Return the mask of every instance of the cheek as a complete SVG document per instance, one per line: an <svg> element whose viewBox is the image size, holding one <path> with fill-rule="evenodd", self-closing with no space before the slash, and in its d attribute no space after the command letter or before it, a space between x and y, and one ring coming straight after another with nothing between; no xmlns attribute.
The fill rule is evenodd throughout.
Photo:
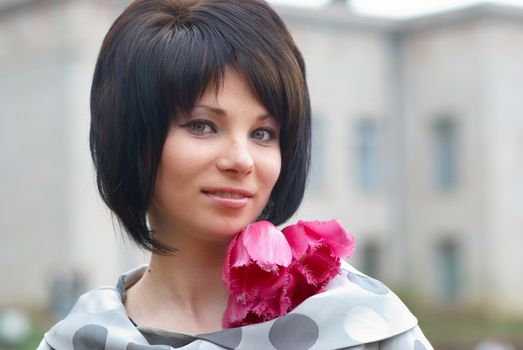
<svg viewBox="0 0 523 350"><path fill-rule="evenodd" d="M155 188L155 194L156 198L168 202L176 203L178 199L189 196L190 192L182 190L190 188L195 184L195 178L202 172L202 168L206 160L201 147L195 147L187 142L183 143L174 138L170 138L166 142L163 149L157 174Z"/></svg>
<svg viewBox="0 0 523 350"><path fill-rule="evenodd" d="M270 192L274 186L280 174L281 168L281 155L278 149L278 151L265 158L261 166L262 173L264 185L270 194Z"/></svg>
<svg viewBox="0 0 523 350"><path fill-rule="evenodd" d="M200 144L196 144L182 137L172 137L167 139L161 157L161 165L165 172L173 177L173 179L184 179L189 180L193 178L195 174L200 172L202 167L206 166L212 156L212 148L204 147Z"/></svg>

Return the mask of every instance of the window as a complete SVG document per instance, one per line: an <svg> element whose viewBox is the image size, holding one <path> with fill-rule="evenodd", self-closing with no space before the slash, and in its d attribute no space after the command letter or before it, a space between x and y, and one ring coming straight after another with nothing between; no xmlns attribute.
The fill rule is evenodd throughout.
<svg viewBox="0 0 523 350"><path fill-rule="evenodd" d="M433 127L433 158L434 162L433 167L434 179L436 188L441 189L451 189L456 185L457 179L457 136L456 123L449 117L437 120Z"/></svg>
<svg viewBox="0 0 523 350"><path fill-rule="evenodd" d="M324 125L324 121L317 118L313 118L312 125L311 165L310 182L310 186L314 189L321 187L325 180L325 156Z"/></svg>
<svg viewBox="0 0 523 350"><path fill-rule="evenodd" d="M455 299L458 295L461 287L460 282L461 267L460 260L460 250L458 244L451 239L446 239L439 244L437 250L437 263L439 286L441 295L444 299L449 300Z"/></svg>
<svg viewBox="0 0 523 350"><path fill-rule="evenodd" d="M359 121L356 128L357 152L357 174L360 187L367 190L375 188L378 181L378 134L376 122L370 118L366 118Z"/></svg>

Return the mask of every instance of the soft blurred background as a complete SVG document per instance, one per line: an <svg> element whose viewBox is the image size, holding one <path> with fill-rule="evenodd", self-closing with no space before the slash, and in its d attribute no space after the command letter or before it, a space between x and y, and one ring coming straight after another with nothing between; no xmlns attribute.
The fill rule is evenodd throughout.
<svg viewBox="0 0 523 350"><path fill-rule="evenodd" d="M303 207L295 218L338 218L357 238L357 250L350 262L361 270L384 281L396 291L418 317L422 328L436 349L507 350L523 348L523 8L516 3L428 0L293 1L274 1L306 58L314 118L314 131L312 176ZM120 273L147 260L126 241L98 197L88 151L89 99L90 82L101 41L113 20L130 1L124 0L0 0L0 276L0 349L34 349L46 329L66 314L77 296L93 286L114 284Z"/></svg>

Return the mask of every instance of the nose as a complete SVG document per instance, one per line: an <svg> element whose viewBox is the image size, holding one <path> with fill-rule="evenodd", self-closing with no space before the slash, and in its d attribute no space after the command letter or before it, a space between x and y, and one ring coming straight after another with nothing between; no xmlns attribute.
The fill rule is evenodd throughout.
<svg viewBox="0 0 523 350"><path fill-rule="evenodd" d="M224 147L217 161L217 166L219 170L229 173L241 176L247 175L253 171L254 165L253 158L246 142L234 141L224 145Z"/></svg>

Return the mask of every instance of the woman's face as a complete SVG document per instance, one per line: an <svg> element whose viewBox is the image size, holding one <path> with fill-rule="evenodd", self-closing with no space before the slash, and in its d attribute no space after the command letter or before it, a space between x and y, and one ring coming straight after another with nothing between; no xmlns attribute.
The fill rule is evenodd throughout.
<svg viewBox="0 0 523 350"><path fill-rule="evenodd" d="M217 91L210 87L198 101L190 114L176 117L166 138L158 170L152 204L148 215L153 230L158 232L157 239L168 244L172 239L177 240L185 236L207 240L227 240L257 218L265 206L280 173L281 157L279 142L279 125L258 100L243 77L232 70L226 70L223 86ZM169 237L168 232L175 236Z"/></svg>

